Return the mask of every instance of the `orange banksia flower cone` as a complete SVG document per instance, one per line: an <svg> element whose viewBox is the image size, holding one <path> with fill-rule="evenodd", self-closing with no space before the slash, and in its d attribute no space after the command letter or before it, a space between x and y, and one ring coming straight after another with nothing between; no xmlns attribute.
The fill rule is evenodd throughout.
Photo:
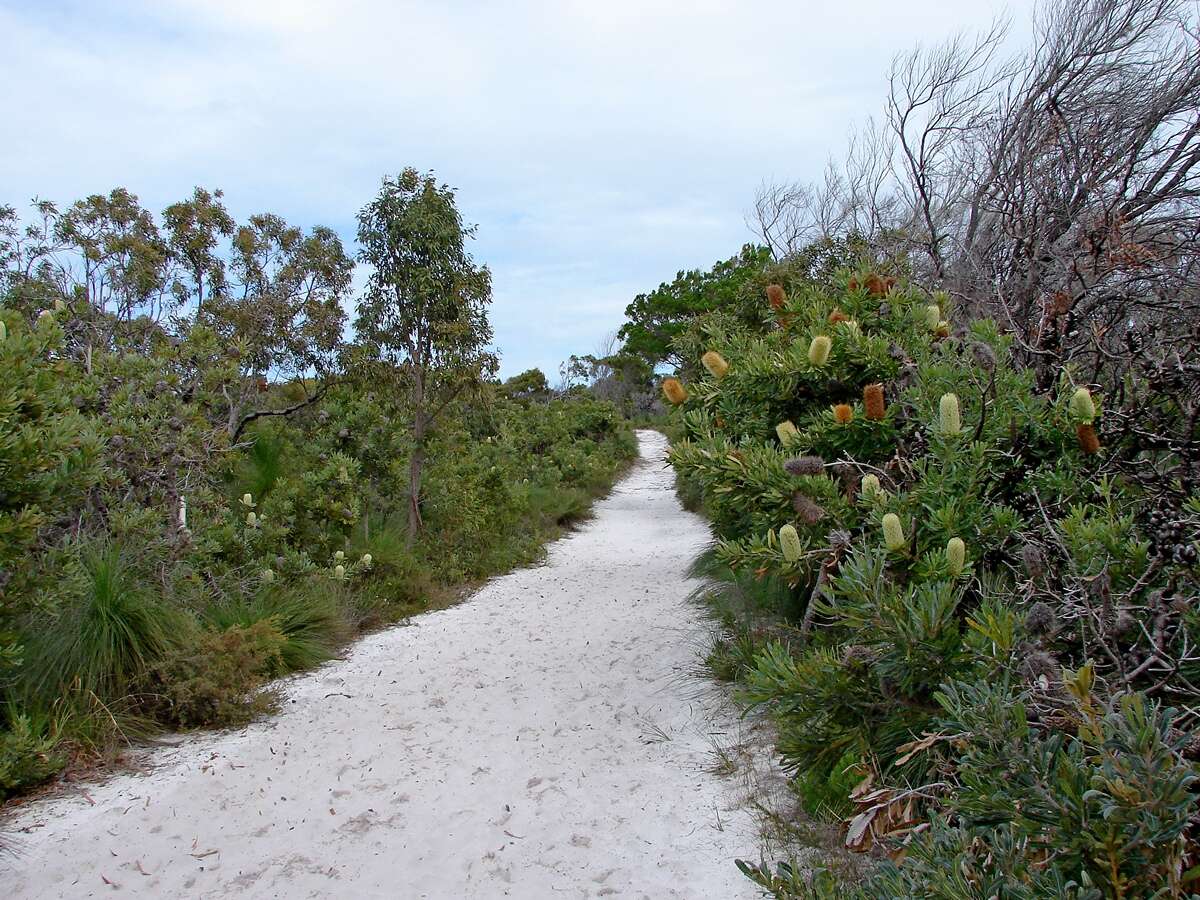
<svg viewBox="0 0 1200 900"><path fill-rule="evenodd" d="M866 385L863 391L863 398L866 418L873 421L879 421L885 418L886 412L886 406L882 384L876 384Z"/></svg>
<svg viewBox="0 0 1200 900"><path fill-rule="evenodd" d="M854 416L853 407L848 404L838 404L833 407L833 412L835 420L841 424L848 424L853 420Z"/></svg>
<svg viewBox="0 0 1200 900"><path fill-rule="evenodd" d="M1080 448L1087 454L1096 454L1101 448L1094 426L1089 423L1082 423L1077 426L1077 436Z"/></svg>
<svg viewBox="0 0 1200 900"><path fill-rule="evenodd" d="M779 311L784 308L786 301L786 295L782 286L778 284L771 284L766 289L766 293L768 301L773 310Z"/></svg>
<svg viewBox="0 0 1200 900"><path fill-rule="evenodd" d="M670 402L675 405L679 405L685 402L688 397L688 393L679 380L675 378L668 378L663 381L662 386L663 393Z"/></svg>

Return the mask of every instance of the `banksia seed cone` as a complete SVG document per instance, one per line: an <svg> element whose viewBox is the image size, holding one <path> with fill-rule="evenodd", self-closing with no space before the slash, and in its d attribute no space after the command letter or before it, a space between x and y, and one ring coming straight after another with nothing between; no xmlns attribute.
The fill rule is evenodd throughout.
<svg viewBox="0 0 1200 900"><path fill-rule="evenodd" d="M843 312L840 308L835 307L828 317L828 322L831 324L836 324L842 322L850 321L850 317Z"/></svg>
<svg viewBox="0 0 1200 900"><path fill-rule="evenodd" d="M949 571L952 577L956 577L962 573L965 565L965 543L960 537L953 537L948 542L946 546L946 555Z"/></svg>
<svg viewBox="0 0 1200 900"><path fill-rule="evenodd" d="M1077 426L1077 436L1079 445L1083 452L1090 455L1097 453L1100 449L1100 444L1094 426L1089 423L1082 423Z"/></svg>
<svg viewBox="0 0 1200 900"><path fill-rule="evenodd" d="M678 379L672 377L664 380L662 384L662 389L665 396L673 405L679 405L683 403L689 398L686 390Z"/></svg>
<svg viewBox="0 0 1200 900"><path fill-rule="evenodd" d="M871 384L863 388L863 398L866 418L873 421L879 421L884 419L886 414L886 407L883 388L882 384Z"/></svg>
<svg viewBox="0 0 1200 900"><path fill-rule="evenodd" d="M767 285L766 294L769 304L774 310L778 311L784 308L786 301L786 295L782 286L778 284Z"/></svg>
<svg viewBox="0 0 1200 900"><path fill-rule="evenodd" d="M701 361L704 366L712 376L718 380L723 379L729 370L729 365L725 359L718 353L711 350L702 355Z"/></svg>
<svg viewBox="0 0 1200 900"><path fill-rule="evenodd" d="M1021 550L1021 556L1024 567L1028 575L1032 578L1038 578L1045 573L1046 561L1043 553L1035 544L1025 544Z"/></svg>
<svg viewBox="0 0 1200 900"><path fill-rule="evenodd" d="M924 318L925 322L931 330L936 330L940 322L942 321L940 307L935 304L931 304L924 307Z"/></svg>
<svg viewBox="0 0 1200 900"><path fill-rule="evenodd" d="M334 567L334 574L336 578L341 579L345 577L345 566L340 564Z"/></svg>
<svg viewBox="0 0 1200 900"><path fill-rule="evenodd" d="M954 435L961 432L961 421L959 401L956 395L952 393L946 393L939 400L939 411L940 415L939 426L941 433L948 435Z"/></svg>
<svg viewBox="0 0 1200 900"><path fill-rule="evenodd" d="M833 414L836 421L841 424L848 424L853 420L854 416L853 407L848 404L838 404L833 407Z"/></svg>
<svg viewBox="0 0 1200 900"><path fill-rule="evenodd" d="M825 515L825 510L808 496L800 492L795 492L792 498L792 505L800 521L807 526L815 524Z"/></svg>
<svg viewBox="0 0 1200 900"><path fill-rule="evenodd" d="M798 430L790 419L780 423L776 427L776 433L781 443L787 446L794 437L798 434Z"/></svg>
<svg viewBox="0 0 1200 900"><path fill-rule="evenodd" d="M798 534L794 526L789 523L780 528L779 536L782 552L786 562L796 562L802 554L802 545Z"/></svg>
<svg viewBox="0 0 1200 900"><path fill-rule="evenodd" d="M862 477L860 484L860 491L862 496L869 499L872 499L881 493L881 485L878 476L871 474L867 474Z"/></svg>
<svg viewBox="0 0 1200 900"><path fill-rule="evenodd" d="M824 472L824 461L820 456L809 455L787 460L784 464L785 471L795 476L808 476L819 475Z"/></svg>
<svg viewBox="0 0 1200 900"><path fill-rule="evenodd" d="M1025 627L1031 634L1040 636L1048 634L1055 630L1057 619L1053 608L1047 603L1040 601L1033 604L1027 612L1025 620Z"/></svg>
<svg viewBox="0 0 1200 900"><path fill-rule="evenodd" d="M822 367L827 364L830 355L832 344L831 340L828 336L818 335L812 339L808 352L808 358L811 364L816 367Z"/></svg>
<svg viewBox="0 0 1200 900"><path fill-rule="evenodd" d="M1072 395L1069 402L1070 413L1077 419L1085 423L1090 423L1095 419L1096 413L1095 403L1088 389L1080 386Z"/></svg>
<svg viewBox="0 0 1200 900"><path fill-rule="evenodd" d="M894 513L886 513L882 519L885 544L888 549L893 552L899 552L907 547L907 541L899 517Z"/></svg>

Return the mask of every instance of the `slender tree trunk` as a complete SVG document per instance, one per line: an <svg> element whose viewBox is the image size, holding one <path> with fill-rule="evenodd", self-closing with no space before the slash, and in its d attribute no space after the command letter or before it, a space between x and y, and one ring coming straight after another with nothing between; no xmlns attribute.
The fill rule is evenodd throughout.
<svg viewBox="0 0 1200 900"><path fill-rule="evenodd" d="M411 547L422 526L420 510L420 488L424 458L423 434L414 448L410 461L408 493L408 529L406 543Z"/></svg>

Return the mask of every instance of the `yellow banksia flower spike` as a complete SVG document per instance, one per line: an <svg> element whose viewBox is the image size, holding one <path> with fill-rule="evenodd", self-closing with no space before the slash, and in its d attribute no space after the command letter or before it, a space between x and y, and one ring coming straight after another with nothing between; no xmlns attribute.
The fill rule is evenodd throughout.
<svg viewBox="0 0 1200 900"><path fill-rule="evenodd" d="M808 358L810 363L815 367L819 368L825 366L828 362L832 346L832 341L828 336L822 335L818 335L812 339L808 352Z"/></svg>
<svg viewBox="0 0 1200 900"><path fill-rule="evenodd" d="M872 499L880 494L882 490L879 478L873 474L868 474L863 476L860 482L860 492L862 496Z"/></svg>
<svg viewBox="0 0 1200 900"><path fill-rule="evenodd" d="M894 513L886 513L882 519L885 544L889 551L896 552L904 550L908 543L899 517Z"/></svg>
<svg viewBox="0 0 1200 900"><path fill-rule="evenodd" d="M945 435L954 435L961 432L961 417L958 397L953 393L946 393L939 400L939 430Z"/></svg>
<svg viewBox="0 0 1200 900"><path fill-rule="evenodd" d="M953 537L947 543L945 552L949 570L952 577L958 577L962 572L965 566L966 554L965 542L960 537Z"/></svg>
<svg viewBox="0 0 1200 900"><path fill-rule="evenodd" d="M730 368L728 363L720 354L715 351L710 350L703 354L701 361L704 366L711 375L718 380L723 379L727 374Z"/></svg>
<svg viewBox="0 0 1200 900"><path fill-rule="evenodd" d="M1069 410L1073 417L1085 423L1091 423L1095 419L1096 413L1095 403L1089 390L1084 387L1078 387L1072 395L1069 402Z"/></svg>
<svg viewBox="0 0 1200 900"><path fill-rule="evenodd" d="M798 430L795 425L791 420L787 420L778 424L775 429L780 442L786 446L798 435Z"/></svg>
<svg viewBox="0 0 1200 900"><path fill-rule="evenodd" d="M789 523L782 526L779 532L779 538L783 556L787 562L796 562L802 554L802 545L797 531L793 525Z"/></svg>

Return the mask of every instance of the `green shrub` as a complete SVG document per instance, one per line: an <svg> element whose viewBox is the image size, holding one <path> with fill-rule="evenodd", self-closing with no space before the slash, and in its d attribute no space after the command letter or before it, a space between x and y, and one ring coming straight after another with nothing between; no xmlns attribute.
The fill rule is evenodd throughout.
<svg viewBox="0 0 1200 900"><path fill-rule="evenodd" d="M66 766L66 755L59 746L57 739L51 734L49 723L44 721L36 722L30 715L20 714L7 716L7 725L0 729L0 800L41 783L52 777Z"/></svg>
<svg viewBox="0 0 1200 900"><path fill-rule="evenodd" d="M261 620L245 626L234 625L219 631L200 630L185 644L173 648L149 669L146 679L144 704L159 721L176 727L221 726L241 724L273 709L276 698L261 689L267 677L281 669L287 640L271 620Z"/></svg>

